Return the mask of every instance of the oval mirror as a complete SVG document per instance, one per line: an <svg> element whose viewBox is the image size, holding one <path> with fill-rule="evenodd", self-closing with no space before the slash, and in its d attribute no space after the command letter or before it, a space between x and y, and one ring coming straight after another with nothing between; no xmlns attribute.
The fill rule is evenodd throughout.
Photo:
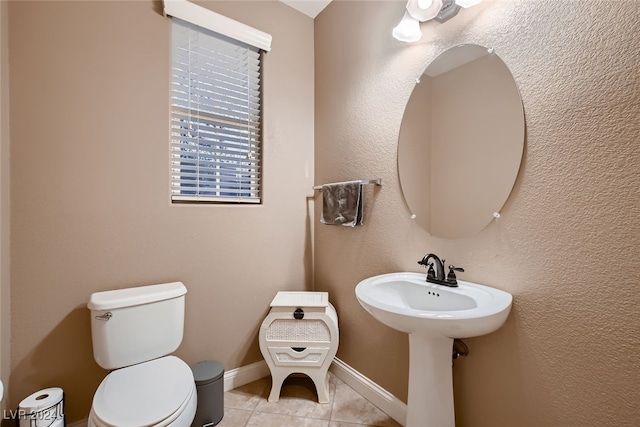
<svg viewBox="0 0 640 427"><path fill-rule="evenodd" d="M431 63L418 80L405 109L399 135L398 152L398 170L403 195L415 221L432 235L450 239L469 237L478 233L491 222L507 200L518 174L524 147L524 113L518 88L508 68L492 50L478 45L459 45L444 52Z"/></svg>

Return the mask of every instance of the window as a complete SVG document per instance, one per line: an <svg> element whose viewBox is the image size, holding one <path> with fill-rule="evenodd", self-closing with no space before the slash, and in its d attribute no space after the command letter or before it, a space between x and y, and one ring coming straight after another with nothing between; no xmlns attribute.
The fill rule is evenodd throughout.
<svg viewBox="0 0 640 427"><path fill-rule="evenodd" d="M261 161L261 49L174 17L172 21L171 155L171 201L260 203Z"/></svg>

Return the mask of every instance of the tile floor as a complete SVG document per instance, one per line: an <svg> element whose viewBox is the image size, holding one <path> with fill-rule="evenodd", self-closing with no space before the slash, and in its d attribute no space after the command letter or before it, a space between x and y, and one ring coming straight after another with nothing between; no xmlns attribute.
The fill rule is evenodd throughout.
<svg viewBox="0 0 640 427"><path fill-rule="evenodd" d="M225 412L222 420L216 427L364 427L401 427L398 423L361 396L349 386L330 373L330 404L318 404L315 389L311 380L303 375L290 376L283 385L278 403L271 403L267 401L270 390L270 376L241 387L225 392L224 399Z"/></svg>

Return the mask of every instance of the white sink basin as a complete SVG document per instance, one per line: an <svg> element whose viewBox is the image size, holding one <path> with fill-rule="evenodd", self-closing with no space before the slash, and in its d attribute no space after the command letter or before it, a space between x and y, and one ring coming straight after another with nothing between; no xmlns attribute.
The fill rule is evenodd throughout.
<svg viewBox="0 0 640 427"><path fill-rule="evenodd" d="M512 294L494 288L458 280L458 287L452 287L426 282L426 274L399 272L371 277L360 282L355 289L357 300L372 316L385 325L409 334L409 386L405 427L455 427L452 372L451 365L453 339L477 336L494 332L504 324L509 314L512 303Z"/></svg>
<svg viewBox="0 0 640 427"><path fill-rule="evenodd" d="M418 332L452 338L465 338L487 334L495 331L503 325L509 314L512 302L511 294L495 288L458 280L458 287L453 288L427 282L425 274L402 272L375 276L361 281L356 287L356 296L362 306L379 321L390 327L408 333Z"/></svg>

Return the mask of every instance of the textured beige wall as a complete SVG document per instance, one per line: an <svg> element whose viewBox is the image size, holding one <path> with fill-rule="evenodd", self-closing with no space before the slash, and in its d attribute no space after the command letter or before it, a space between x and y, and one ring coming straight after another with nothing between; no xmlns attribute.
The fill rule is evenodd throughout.
<svg viewBox="0 0 640 427"><path fill-rule="evenodd" d="M220 359L228 370L261 360L256 334L276 291L284 289L300 290L311 287L311 256L307 201L313 182L313 20L278 2L203 2L208 7L273 35L272 51L265 56L264 129L264 203L259 206L213 205L173 205L169 202L168 111L170 52L170 19L162 16L160 1L62 2L19 1L9 3L11 93L12 335L10 408L33 391L50 386L62 386L66 393L68 423L87 416L94 390L105 374L92 359L87 301L93 291L180 280L188 287L185 338L177 354L190 364L205 359Z"/></svg>
<svg viewBox="0 0 640 427"><path fill-rule="evenodd" d="M472 354L454 364L457 425L474 427L531 426L636 426L640 421L640 366L637 359L640 348L640 144L640 31L640 3L633 1L511 1L486 1L445 23L423 23L423 40L410 45L392 40L390 33L402 15L404 2L334 2L315 19L316 83L316 183L350 179L382 177L385 186L368 190L364 226L352 229L319 225L315 233L315 288L328 291L340 317L341 339L338 357L400 398L406 399L408 344L407 336L384 327L364 311L355 299L354 286L365 277L393 271L420 271L416 263L426 252L434 252L467 269L462 278L506 290L514 294L514 306L507 324L495 334L466 340ZM442 51L461 42L492 46L512 71L522 95L527 125L525 155L513 193L502 211L502 218L471 239L451 240L434 238L413 224L399 188L396 166L396 144L402 116L416 76Z"/></svg>
<svg viewBox="0 0 640 427"><path fill-rule="evenodd" d="M5 388L8 382L10 366L10 261L9 220L10 216L9 193L10 172L9 153L9 108L8 63L8 23L7 2L0 2L0 9L0 380ZM0 410L5 410L6 397L3 397Z"/></svg>

